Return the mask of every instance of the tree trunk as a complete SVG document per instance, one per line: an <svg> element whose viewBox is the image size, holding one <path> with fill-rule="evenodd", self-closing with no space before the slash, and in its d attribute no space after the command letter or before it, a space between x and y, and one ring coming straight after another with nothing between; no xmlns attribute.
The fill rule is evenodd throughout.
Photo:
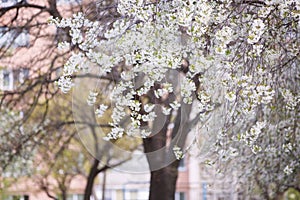
<svg viewBox="0 0 300 200"><path fill-rule="evenodd" d="M191 124L189 121L189 116L191 109L191 105L183 105L184 109L180 108L176 117L173 130L168 129L170 122L170 114L165 120L161 113L157 113L157 117L154 121L152 130L154 134L147 138L143 140L144 151L146 154L150 169L151 173L150 189L149 200L175 200L176 184L178 173L179 160L176 159L172 148L176 145L183 149L187 136L187 135L191 128ZM161 126L161 122L164 122L163 126Z"/></svg>
<svg viewBox="0 0 300 200"><path fill-rule="evenodd" d="M149 200L174 200L175 198L176 187L176 183L178 175L178 171L177 167L178 165L176 160L175 162L168 166L158 170L154 171L151 172L150 191Z"/></svg>
<svg viewBox="0 0 300 200"><path fill-rule="evenodd" d="M62 182L60 183L59 184L59 188L61 192L61 199L63 200L67 200L67 195L68 187L66 187L67 183L66 184L66 179L65 178L67 177L64 177Z"/></svg>
<svg viewBox="0 0 300 200"><path fill-rule="evenodd" d="M94 181L99 172L98 173L99 169L98 171L99 159L98 161L95 157L94 162L92 168L91 168L88 176L87 183L85 189L84 196L84 200L90 200L90 197L92 193L93 189Z"/></svg>
<svg viewBox="0 0 300 200"><path fill-rule="evenodd" d="M66 191L63 191L62 194L62 200L67 200L67 195Z"/></svg>
<svg viewBox="0 0 300 200"><path fill-rule="evenodd" d="M153 131L155 134L150 137L143 140L144 150L147 154L147 158L149 165L151 173L150 188L149 200L175 200L176 183L178 174L178 169L179 161L175 159L171 146L166 146L167 140L172 138L168 137L168 126L170 122L170 116L165 120L154 120ZM165 121L162 128L155 130L157 126L158 127L162 127L158 124L162 122L160 121ZM163 119L158 115L157 119Z"/></svg>

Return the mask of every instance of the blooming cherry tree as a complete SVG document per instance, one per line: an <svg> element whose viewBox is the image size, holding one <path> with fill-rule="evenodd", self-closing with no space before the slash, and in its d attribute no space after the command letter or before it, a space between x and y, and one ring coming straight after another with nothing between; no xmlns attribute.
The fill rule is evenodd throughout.
<svg viewBox="0 0 300 200"><path fill-rule="evenodd" d="M174 188L162 189L167 180L158 183L155 178L160 175L167 176L167 169L178 166L176 159L181 159L188 149L184 147L188 132L194 132L195 144L199 133L190 130L197 125L208 127L208 133L211 129L209 121L214 120L214 113L218 113L218 133L211 149L213 159L209 163L222 164L237 160L242 163L239 170L244 176L253 177L253 181L260 179L258 185L271 183L275 186L267 191L267 196L274 192L282 191L293 183L292 179L299 171L299 147L300 137L298 124L299 120L299 11L300 3L294 0L262 1L228 0L213 1L207 0L176 0L166 1L120 0L113 6L102 10L115 9L120 15L111 22L91 21L81 13L77 13L70 19L49 19L58 27L70 29L71 43L60 43L60 48L73 48L74 51L64 66L63 73L57 84L65 94L74 87L73 78L80 73L91 74L96 71L101 89L91 91L87 97L87 104L97 106L95 113L100 117L111 107L111 130L104 139L112 141L126 136L141 137L151 171L151 180L150 199L173 199L177 173L167 178ZM97 93L105 90L109 91L110 105L101 104L97 105ZM155 191L162 191L165 196L161 197L156 196ZM163 149L164 154L149 154ZM277 173L279 177L271 177Z"/></svg>

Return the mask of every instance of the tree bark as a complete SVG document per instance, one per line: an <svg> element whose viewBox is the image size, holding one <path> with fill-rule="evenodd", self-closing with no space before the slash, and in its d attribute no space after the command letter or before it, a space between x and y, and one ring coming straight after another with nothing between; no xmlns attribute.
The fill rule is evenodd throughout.
<svg viewBox="0 0 300 200"><path fill-rule="evenodd" d="M62 200L67 200L67 195L66 191L62 191Z"/></svg>
<svg viewBox="0 0 300 200"><path fill-rule="evenodd" d="M178 165L178 161L175 161L175 162L168 166L158 170L154 171L151 172L150 191L149 200L174 200L175 198L176 187L176 183L178 175L178 168L177 170Z"/></svg>
<svg viewBox="0 0 300 200"><path fill-rule="evenodd" d="M90 200L90 197L92 193L94 182L95 179L99 172L98 168L99 162L99 160L95 159L94 158L94 162L92 168L91 168L88 176L87 183L85 189L84 196L84 200Z"/></svg>
<svg viewBox="0 0 300 200"><path fill-rule="evenodd" d="M168 126L170 122L170 115L166 120L161 130L155 130L155 127L162 127L158 125L160 120L155 120L153 125L155 134L150 137L143 140L144 149L145 153L151 153L147 154L147 158L149 165L151 173L150 187L149 200L175 200L176 183L178 175L178 170L179 160L174 159L174 155L171 146L167 147L166 145L168 138L167 134L168 132ZM157 119L162 119L159 113Z"/></svg>

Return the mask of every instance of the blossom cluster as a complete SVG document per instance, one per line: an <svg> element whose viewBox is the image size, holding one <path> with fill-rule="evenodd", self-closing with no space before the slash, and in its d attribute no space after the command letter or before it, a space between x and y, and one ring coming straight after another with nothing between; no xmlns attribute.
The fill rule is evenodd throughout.
<svg viewBox="0 0 300 200"><path fill-rule="evenodd" d="M296 106L297 106L300 101L300 97L299 95L297 96L293 94L290 90L286 89L287 90L282 91L282 94L284 98L284 100L286 103L286 108L292 110L294 110Z"/></svg>
<svg viewBox="0 0 300 200"><path fill-rule="evenodd" d="M256 122L256 124L251 127L249 132L248 130L247 132L240 135L240 140L244 142L251 148L252 152L256 154L258 152L262 150L259 146L255 144L258 138L262 132L262 129L265 128L266 124L265 122Z"/></svg>
<svg viewBox="0 0 300 200"><path fill-rule="evenodd" d="M108 106L103 104L102 103L99 107L99 109L98 107L95 111L96 116L98 117L102 117L106 110L107 110Z"/></svg>
<svg viewBox="0 0 300 200"><path fill-rule="evenodd" d="M251 29L249 32L248 40L246 41L250 44L254 44L258 42L263 34L265 30L265 25L263 21L264 20L258 19L257 19L253 21Z"/></svg>
<svg viewBox="0 0 300 200"><path fill-rule="evenodd" d="M226 150L222 149L218 150L218 155L219 159L223 162L228 161L228 159L232 158L231 157L233 158L237 156L238 156L239 152L238 153L238 149L231 147L230 146L228 150Z"/></svg>
<svg viewBox="0 0 300 200"><path fill-rule="evenodd" d="M183 152L180 147L179 148L176 144L173 148L173 151L177 160L179 160L183 158L184 156Z"/></svg>

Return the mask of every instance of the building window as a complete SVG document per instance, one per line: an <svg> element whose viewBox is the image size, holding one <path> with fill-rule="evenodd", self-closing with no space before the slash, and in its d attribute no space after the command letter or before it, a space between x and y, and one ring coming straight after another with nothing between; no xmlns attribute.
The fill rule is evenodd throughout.
<svg viewBox="0 0 300 200"><path fill-rule="evenodd" d="M124 191L126 193L124 194L125 196L124 200L130 200L137 199L138 190L132 189L131 189Z"/></svg>
<svg viewBox="0 0 300 200"><path fill-rule="evenodd" d="M23 68L16 70L4 69L0 70L0 90L6 91L10 91L14 89L22 84L28 79L29 75L29 69L27 68Z"/></svg>
<svg viewBox="0 0 300 200"><path fill-rule="evenodd" d="M105 195L104 200L112 200L116 198L113 198L114 194L118 191L117 190L107 189L105 191L104 197ZM98 190L97 188L95 195L96 195L96 199L102 199L102 194L103 190L99 188Z"/></svg>
<svg viewBox="0 0 300 200"><path fill-rule="evenodd" d="M186 196L185 192L176 192L175 195L175 200L186 200Z"/></svg>
<svg viewBox="0 0 300 200"><path fill-rule="evenodd" d="M59 5L60 4L68 4L77 3L81 3L82 0L57 0L57 4Z"/></svg>
<svg viewBox="0 0 300 200"><path fill-rule="evenodd" d="M16 0L1 0L0 2L0 6L3 7L8 7L14 5L16 2Z"/></svg>
<svg viewBox="0 0 300 200"><path fill-rule="evenodd" d="M24 30L20 31L16 30L14 34L15 39L14 42L14 46L17 47L28 47L29 45L29 34L28 30Z"/></svg>
<svg viewBox="0 0 300 200"><path fill-rule="evenodd" d="M3 90L13 90L14 81L13 76L14 78L13 73L13 71L12 70L8 70L4 69L5 70L0 70L0 89Z"/></svg>
<svg viewBox="0 0 300 200"><path fill-rule="evenodd" d="M20 69L20 70L18 74L19 76L18 77L20 85L21 84L25 82L29 77L29 69L27 68L24 68Z"/></svg>
<svg viewBox="0 0 300 200"><path fill-rule="evenodd" d="M67 200L83 200L84 199L84 195L82 194L71 194L67 196Z"/></svg>
<svg viewBox="0 0 300 200"><path fill-rule="evenodd" d="M20 0L0 0L0 6L3 7L7 7L15 5L17 3L22 1Z"/></svg>
<svg viewBox="0 0 300 200"><path fill-rule="evenodd" d="M28 47L29 45L29 31L25 29L15 28L0 27L0 48L9 47Z"/></svg>
<svg viewBox="0 0 300 200"><path fill-rule="evenodd" d="M27 195L11 195L4 197L4 200L29 200L29 196Z"/></svg>
<svg viewBox="0 0 300 200"><path fill-rule="evenodd" d="M84 195L82 194L68 194L66 199L69 200L83 200L84 199ZM62 200L62 198L63 200L62 195L58 195L57 199L60 200Z"/></svg>

